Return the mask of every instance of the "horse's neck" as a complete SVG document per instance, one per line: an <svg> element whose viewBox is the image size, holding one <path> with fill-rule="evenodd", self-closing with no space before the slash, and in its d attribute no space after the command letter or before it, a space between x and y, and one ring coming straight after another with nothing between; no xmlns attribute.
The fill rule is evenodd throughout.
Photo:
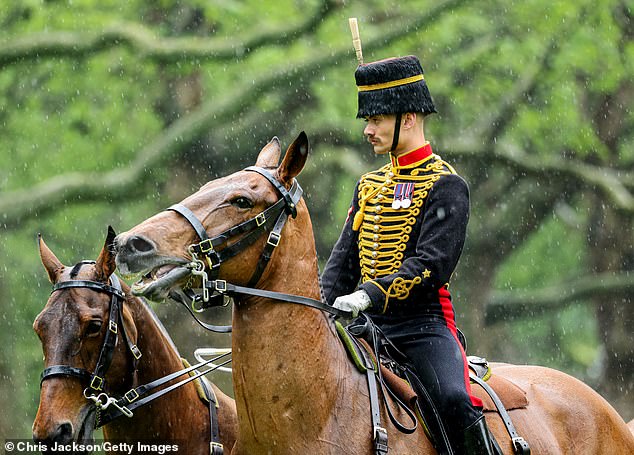
<svg viewBox="0 0 634 455"><path fill-rule="evenodd" d="M191 422L182 423L202 426L205 422L196 422L200 413L195 411L196 406L206 407L198 397L193 385L189 384L163 395L157 402L151 402L135 410L134 417L138 421L132 423L122 416L103 429L105 438L128 440L155 439L170 440L180 435L178 427L183 419L183 408L188 409L187 415ZM138 332L137 344L142 354L137 367L137 382L136 386L145 384L183 368L182 361L171 339L154 314L140 299L135 298L125 301L133 315L134 322Z"/></svg>
<svg viewBox="0 0 634 455"><path fill-rule="evenodd" d="M273 437L297 430L289 427L293 425L306 426L306 435L320 431L332 414L328 409L336 403L342 381L340 376L346 374L347 357L336 337L332 323L322 311L296 304L278 302L267 299L245 298L234 307L232 344L233 348L233 378L242 438L247 427L253 439L260 442L269 435ZM258 288L319 299L320 291L314 241L307 241L305 231L302 240L293 241L290 237L277 252Z"/></svg>
<svg viewBox="0 0 634 455"><path fill-rule="evenodd" d="M135 299L131 304L135 322L138 332L138 346L143 355L139 361L138 366L138 382L145 383L183 368L182 361L170 337L150 309L139 299Z"/></svg>

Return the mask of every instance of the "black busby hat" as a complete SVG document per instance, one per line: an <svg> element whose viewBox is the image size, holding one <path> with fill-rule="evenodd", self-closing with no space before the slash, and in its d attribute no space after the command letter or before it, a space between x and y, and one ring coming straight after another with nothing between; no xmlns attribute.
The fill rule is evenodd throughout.
<svg viewBox="0 0 634 455"><path fill-rule="evenodd" d="M358 107L357 118L362 118L374 115L387 114L394 114L410 112L421 112L425 115L437 112L423 76L423 72L419 59L415 56L408 56L404 57L391 58L359 65L355 73L355 77L358 90Z"/></svg>

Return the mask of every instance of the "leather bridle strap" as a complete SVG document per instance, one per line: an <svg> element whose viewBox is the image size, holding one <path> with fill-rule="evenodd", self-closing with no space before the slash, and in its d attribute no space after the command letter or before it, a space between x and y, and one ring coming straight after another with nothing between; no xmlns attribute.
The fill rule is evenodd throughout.
<svg viewBox="0 0 634 455"><path fill-rule="evenodd" d="M86 369L80 368L64 365L54 365L43 370L40 377L40 387L44 380L55 377L60 376L69 376L76 377L83 381L89 381L92 375Z"/></svg>
<svg viewBox="0 0 634 455"><path fill-rule="evenodd" d="M240 286L231 284L223 280L211 280L207 282L207 287L211 290L231 297L235 295L246 295L267 298L289 303L293 303L311 307L328 313L336 317L352 318L351 312L341 310L322 302L322 301L302 296L282 293L278 292Z"/></svg>
<svg viewBox="0 0 634 455"><path fill-rule="evenodd" d="M282 185L266 170L258 167L248 167L246 171L256 172L265 177L279 191L282 196L280 200L256 216L213 237L209 236L201 222L191 210L182 204L175 204L167 209L178 213L185 218L196 232L201 241L189 247L193 253L203 256L207 261L212 279L217 276L219 264L236 255L255 242L260 236L262 232L270 232L262 255L250 280L248 285L255 285L261 276L271 256L274 249L279 243L282 230L288 215L296 216L296 207L302 195L303 191L295 180L289 191ZM241 234L246 234L234 243L219 250L215 249L225 244L232 238Z"/></svg>
<svg viewBox="0 0 634 455"><path fill-rule="evenodd" d="M118 407L125 407L130 411L134 410L210 372L231 362L231 358L225 361L213 368L200 372L196 372L197 369L216 361L231 354L232 353L228 352L211 359L205 360L195 365L180 370L157 379L147 384L131 389L122 396L117 402ZM120 417L122 413L116 406L114 409L108 408L108 414L102 414L97 428L107 424L116 418ZM188 374L192 372L196 373L168 387L159 390L149 395L146 395L156 389L181 376Z"/></svg>
<svg viewBox="0 0 634 455"><path fill-rule="evenodd" d="M118 280L114 274L110 277L111 286L99 282L87 280L80 280L64 281L56 283L51 292L52 293L58 290L73 288L88 288L99 292L103 292L111 295L108 326L96 365L93 374L84 369L63 365L54 365L43 370L41 377L40 384L47 379L58 376L70 376L77 377L81 380L90 379L89 387L96 391L102 391L104 386L104 376L111 363L117 339L118 331L118 323L121 319L120 300L123 301L125 297ZM137 347L138 357L133 350L135 358L141 357Z"/></svg>
<svg viewBox="0 0 634 455"><path fill-rule="evenodd" d="M194 229L201 241L205 241L209 240L207 233L203 225L192 211L188 208L182 204L174 204L167 209L168 210L175 211L184 217Z"/></svg>

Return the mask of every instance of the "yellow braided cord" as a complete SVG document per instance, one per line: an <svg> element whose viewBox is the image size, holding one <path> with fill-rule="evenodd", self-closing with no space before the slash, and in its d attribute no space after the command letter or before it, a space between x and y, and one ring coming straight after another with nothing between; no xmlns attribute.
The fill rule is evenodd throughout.
<svg viewBox="0 0 634 455"><path fill-rule="evenodd" d="M388 82L375 84L358 86L358 91L372 91L404 85L423 80L425 77L421 74Z"/></svg>
<svg viewBox="0 0 634 455"><path fill-rule="evenodd" d="M399 270L404 259L404 253L414 226L420 214L425 201L434 183L443 176L456 172L436 155L432 160L417 164L415 169L411 166L397 167L387 164L376 172L365 174L359 183L360 209L355 218L355 226L359 232L358 240L362 282L370 282L379 288L385 296L384 312L390 297L402 300L407 298L413 286L422 283L422 277L417 276L409 280L399 277L395 279L387 290L377 283L375 279L395 273ZM414 182L414 188L410 208L393 209L392 204L396 183Z"/></svg>

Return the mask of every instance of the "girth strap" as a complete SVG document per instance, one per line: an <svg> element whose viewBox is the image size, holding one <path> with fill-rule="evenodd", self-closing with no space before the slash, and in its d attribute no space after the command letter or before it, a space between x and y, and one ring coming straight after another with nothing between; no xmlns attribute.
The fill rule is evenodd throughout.
<svg viewBox="0 0 634 455"><path fill-rule="evenodd" d="M485 381L474 375L470 374L470 379L480 385L489 395L494 403L503 422L511 438L514 452L517 455L530 455L531 451L529 445L517 432L508 413L503 404L495 392Z"/></svg>

